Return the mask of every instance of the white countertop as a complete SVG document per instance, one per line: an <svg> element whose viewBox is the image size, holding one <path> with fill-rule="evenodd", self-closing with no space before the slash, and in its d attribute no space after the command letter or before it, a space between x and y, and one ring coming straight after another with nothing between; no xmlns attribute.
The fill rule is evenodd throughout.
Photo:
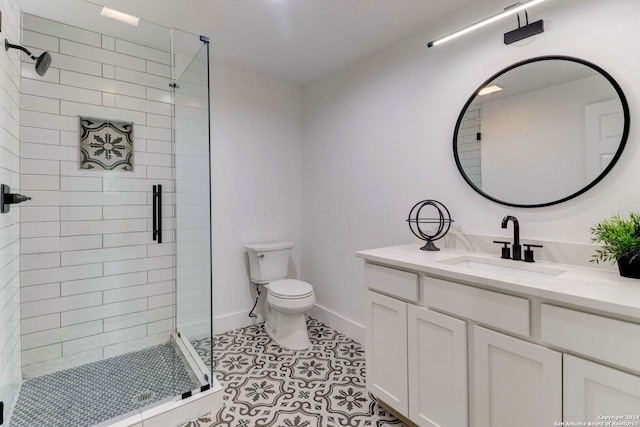
<svg viewBox="0 0 640 427"><path fill-rule="evenodd" d="M640 279L623 278L616 272L592 268L579 267L572 265L543 262L525 263L521 261L503 260L497 255L470 252L443 250L435 252L420 251L420 244L409 244L405 245L358 251L356 256L370 262L423 273L432 276L516 293L576 305L595 310L600 310L623 316L627 316L640 319ZM445 264L446 260L466 256L481 258L507 266L529 268L527 264L540 269L551 268L565 271L558 275L542 279L534 279L511 276L503 273L473 270L460 266Z"/></svg>

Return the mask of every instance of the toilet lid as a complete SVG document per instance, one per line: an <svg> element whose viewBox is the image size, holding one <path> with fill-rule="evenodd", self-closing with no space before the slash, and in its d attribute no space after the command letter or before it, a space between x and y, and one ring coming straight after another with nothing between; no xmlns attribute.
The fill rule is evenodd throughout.
<svg viewBox="0 0 640 427"><path fill-rule="evenodd" d="M285 298L301 298L309 296L313 293L313 287L308 283L303 281L292 279L286 279L284 280L280 280L269 283L269 292L276 297Z"/></svg>

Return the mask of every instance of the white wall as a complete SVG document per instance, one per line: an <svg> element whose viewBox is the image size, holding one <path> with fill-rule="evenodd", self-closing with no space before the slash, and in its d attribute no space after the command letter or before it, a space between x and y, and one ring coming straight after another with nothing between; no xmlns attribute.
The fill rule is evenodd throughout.
<svg viewBox="0 0 640 427"><path fill-rule="evenodd" d="M0 215L0 401L5 402L5 418L11 413L21 380L20 310L20 227L21 207L13 205L9 213ZM6 52L3 48L0 52L0 183L11 185L12 193L21 191L19 176L20 101L20 52L15 50ZM0 8L2 12L2 36L15 44L20 40L20 13L16 0L0 0Z"/></svg>
<svg viewBox="0 0 640 427"><path fill-rule="evenodd" d="M353 256L356 250L410 242L412 237L404 220L411 206L419 200L430 198L443 202L450 209L457 231L475 234L495 234L510 237L511 230L500 230L500 220L506 214L515 214L520 220L522 238L576 242L589 242L589 226L613 213L639 209L640 195L635 185L640 179L639 139L634 120L640 108L640 81L636 75L640 65L640 55L635 42L640 36L636 18L640 15L640 2L625 0L565 0L544 3L530 12L531 19L544 18L547 31L533 39L509 46L502 44L502 33L514 28L515 19L503 21L436 48L426 49L427 41L490 14L495 8L473 15L471 10L385 49L341 72L310 85L303 93L304 123L303 127L302 278L314 284L319 305L356 323L362 323L362 261ZM624 154L612 172L597 186L577 199L552 207L533 209L514 209L486 200L472 190L459 175L452 155L452 138L456 120L468 96L491 75L514 62L544 54L560 54L578 57L599 64L616 79L627 95L632 117L631 133Z"/></svg>
<svg viewBox="0 0 640 427"><path fill-rule="evenodd" d="M212 206L214 331L224 331L249 324L248 313L253 304L255 292L249 278L244 244L280 240L296 241L292 256L292 277L297 277L300 268L301 144L301 92L299 87L235 69L214 65L211 70L212 166ZM215 45L211 53L215 55Z"/></svg>

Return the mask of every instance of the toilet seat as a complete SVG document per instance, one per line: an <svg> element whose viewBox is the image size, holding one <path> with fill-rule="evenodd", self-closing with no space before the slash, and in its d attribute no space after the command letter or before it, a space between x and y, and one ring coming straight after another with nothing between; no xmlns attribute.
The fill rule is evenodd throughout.
<svg viewBox="0 0 640 427"><path fill-rule="evenodd" d="M268 284L269 294L275 297L285 299L300 299L308 297L313 294L313 287L308 283L303 281L292 279L286 279L284 280L278 280Z"/></svg>

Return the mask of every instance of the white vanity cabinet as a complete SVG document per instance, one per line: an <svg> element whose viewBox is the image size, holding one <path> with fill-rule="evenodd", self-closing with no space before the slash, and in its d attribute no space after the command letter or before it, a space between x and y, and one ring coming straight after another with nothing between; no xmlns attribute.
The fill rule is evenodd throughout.
<svg viewBox="0 0 640 427"><path fill-rule="evenodd" d="M564 419L570 421L603 422L602 416L615 415L631 417L617 420L634 423L629 425L640 426L640 377L623 371L621 369L640 371L640 324L628 322L547 304L541 304L541 339L546 343L613 365L608 367L600 363L596 363L565 353L563 360L563 393Z"/></svg>
<svg viewBox="0 0 640 427"><path fill-rule="evenodd" d="M487 328L499 330L525 337L531 337L531 302L525 298L514 296L423 275L424 305L466 319L472 326L469 331L469 342L474 342L468 353L473 369L471 375L473 386L469 394L471 413L471 425L475 427L510 427L514 425L526 427L553 426L553 422L562 420L562 353Z"/></svg>
<svg viewBox="0 0 640 427"><path fill-rule="evenodd" d="M366 257L365 269L367 389L395 411L421 427L538 427L609 421L624 421L632 424L608 424L640 426L640 316L619 315L612 309L607 311L581 304L585 299L541 295L536 288L517 283L513 290L498 282L493 287L491 279L466 277L456 272L438 271L432 262L424 267L413 260L419 256L409 251L407 263L394 251L389 251L397 258L387 264L381 256Z"/></svg>
<svg viewBox="0 0 640 427"><path fill-rule="evenodd" d="M475 409L473 416L475 427L530 427L551 426L562 419L562 354L553 350L477 326L474 326L474 389L472 395Z"/></svg>
<svg viewBox="0 0 640 427"><path fill-rule="evenodd" d="M407 303L370 291L365 291L366 352L365 357L367 373L367 390L383 401L404 416L408 416L408 388L407 365Z"/></svg>
<svg viewBox="0 0 640 427"><path fill-rule="evenodd" d="M409 419L422 427L466 427L468 422L467 399L468 388L467 373L467 347L466 322L461 320L414 305L408 305L408 363Z"/></svg>
<svg viewBox="0 0 640 427"><path fill-rule="evenodd" d="M563 408L565 421L571 421L602 422L604 416L623 416L616 421L628 422L632 424L618 424L636 426L640 425L640 377L633 375L576 357L565 354L563 364Z"/></svg>
<svg viewBox="0 0 640 427"><path fill-rule="evenodd" d="M397 412L423 427L466 427L468 419L467 410L467 365L466 322L417 306L419 278L417 274L370 264L365 266L365 279L368 289L365 294L367 389Z"/></svg>

